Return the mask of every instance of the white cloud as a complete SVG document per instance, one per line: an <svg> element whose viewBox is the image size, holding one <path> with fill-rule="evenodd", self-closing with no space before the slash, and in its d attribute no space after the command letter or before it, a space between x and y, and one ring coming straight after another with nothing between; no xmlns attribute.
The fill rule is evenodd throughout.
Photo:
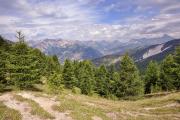
<svg viewBox="0 0 180 120"><path fill-rule="evenodd" d="M28 0L16 0L16 2L13 0L4 0L0 6L0 33L11 39L13 38L16 30L22 30L26 35L28 40L34 39L55 38L60 38L76 40L118 40L125 41L136 38L151 37L158 36L164 34L169 34L178 37L180 34L178 26L180 22L180 2L177 0L147 0L149 1L141 0L134 1L130 0L125 1L127 2L113 3L108 5L110 6L105 6L104 10L107 12L115 9L120 12L124 11L128 11L130 9L129 5L135 6L136 16L129 16L121 20L117 20L114 24L110 24L100 23L100 20L104 18L101 12L95 9L95 5L105 2L105 0L65 0L67 1L55 0L53 2L49 0L42 0L41 2L37 2L34 0L31 2ZM136 14L145 11L153 11L153 9L157 9L156 14L150 17L147 17L146 14Z"/></svg>

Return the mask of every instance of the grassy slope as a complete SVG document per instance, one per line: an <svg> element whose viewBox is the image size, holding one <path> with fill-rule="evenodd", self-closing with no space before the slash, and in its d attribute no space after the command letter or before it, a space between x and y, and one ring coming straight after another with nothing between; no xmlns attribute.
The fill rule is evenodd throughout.
<svg viewBox="0 0 180 120"><path fill-rule="evenodd" d="M64 95L60 95L58 99L59 101L60 99L61 103L59 106L56 106L52 107L56 110L61 111L70 111L70 115L76 120L85 120L83 119L90 120L93 116L97 116L100 117L104 120L110 120L135 119L144 119L148 120L159 119L168 119L166 120L173 119L180 119L180 92L178 93L174 93L162 96L149 98L145 98L140 100L134 101L114 101L101 98L87 97L89 96L79 95L68 94Z"/></svg>
<svg viewBox="0 0 180 120"><path fill-rule="evenodd" d="M134 101L130 101L126 100L117 101L109 100L98 97L93 97L82 95L74 94L68 91L64 91L62 94L57 97L57 100L61 102L59 103L61 104L52 106L53 109L57 111L63 112L67 112L74 120L92 120L92 118L96 116L96 118L98 117L102 119L103 120L137 120L135 119L142 120L152 120L156 119L163 120L169 120L180 119L180 92L165 94L163 93L162 95L158 94L154 95L149 95L148 98L144 98ZM27 99L23 98L17 95L13 97L15 98L15 99L23 102L27 102L31 105L32 109L35 112L33 113L40 116L43 118L53 118L48 113L39 107L39 105L32 100ZM6 118L7 117L13 120L20 120L21 118L20 114L16 111L8 108L4 106L2 102L0 102L0 120L5 120ZM53 95L45 95L41 93L43 92L33 92L34 95L44 97L53 97Z"/></svg>

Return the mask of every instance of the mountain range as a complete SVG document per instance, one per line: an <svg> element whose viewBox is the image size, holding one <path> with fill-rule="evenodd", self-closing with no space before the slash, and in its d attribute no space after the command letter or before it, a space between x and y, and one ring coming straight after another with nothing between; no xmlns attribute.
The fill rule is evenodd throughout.
<svg viewBox="0 0 180 120"><path fill-rule="evenodd" d="M30 40L29 45L32 47L40 49L43 52L48 55L57 55L58 59L62 62L64 62L65 59L77 60L92 59L103 56L102 55L101 52L100 52L92 47L85 45L80 41L74 41L59 39L46 39L39 42L35 42L31 41Z"/></svg>
<svg viewBox="0 0 180 120"><path fill-rule="evenodd" d="M122 42L118 40L109 41L105 40L95 41L91 40L87 41L70 40L58 39L47 39L35 41L32 40L27 43L31 46L31 47L40 49L43 52L48 55L57 55L58 59L62 62L64 62L65 59L78 60L82 60L89 59L94 61L99 58L101 59L102 58L106 56L119 56L125 53L126 52L133 52L140 49L145 48L151 45L159 44L175 39L167 35L164 35L160 37L147 39L148 38L134 39L126 42ZM114 61L118 60L119 59L115 59Z"/></svg>

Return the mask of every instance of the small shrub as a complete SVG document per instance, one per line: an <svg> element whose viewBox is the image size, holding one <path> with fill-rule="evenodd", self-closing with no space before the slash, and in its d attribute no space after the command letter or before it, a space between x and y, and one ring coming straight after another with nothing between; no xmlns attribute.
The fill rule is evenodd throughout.
<svg viewBox="0 0 180 120"><path fill-rule="evenodd" d="M0 83L0 92L4 92L3 91L5 87L4 85Z"/></svg>
<svg viewBox="0 0 180 120"><path fill-rule="evenodd" d="M50 92L57 94L63 91L64 85L62 83L62 78L61 74L54 74L52 75L51 75L47 83L48 87Z"/></svg>
<svg viewBox="0 0 180 120"><path fill-rule="evenodd" d="M108 96L108 99L113 100L118 100L118 97L112 94Z"/></svg>
<svg viewBox="0 0 180 120"><path fill-rule="evenodd" d="M73 87L72 90L73 93L77 94L81 94L81 89L77 87Z"/></svg>
<svg viewBox="0 0 180 120"><path fill-rule="evenodd" d="M156 85L151 87L151 93L156 93L162 91L161 87L156 84Z"/></svg>

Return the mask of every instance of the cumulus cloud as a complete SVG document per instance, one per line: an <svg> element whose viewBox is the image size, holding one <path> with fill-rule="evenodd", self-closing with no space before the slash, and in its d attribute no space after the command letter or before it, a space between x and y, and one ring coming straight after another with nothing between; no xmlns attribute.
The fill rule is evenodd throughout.
<svg viewBox="0 0 180 120"><path fill-rule="evenodd" d="M73 40L118 40L125 41L136 38L150 37L154 37L159 36L164 34L168 34L176 37L180 37L179 27L180 23L180 0L135 0L121 0L123 1L112 0L110 3L109 0L67 0L63 1L57 0L2 0L0 6L0 34L10 39L14 39L14 35L16 30L22 30L25 34L28 40L35 40L49 38L61 38ZM103 22L106 20L112 20L109 22Z"/></svg>

